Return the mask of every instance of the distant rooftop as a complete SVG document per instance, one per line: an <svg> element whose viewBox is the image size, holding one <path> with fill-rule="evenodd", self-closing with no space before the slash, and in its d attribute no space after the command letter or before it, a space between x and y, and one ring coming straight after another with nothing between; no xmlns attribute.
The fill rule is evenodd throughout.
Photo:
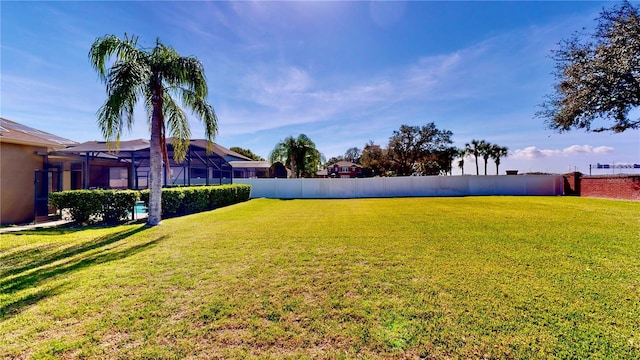
<svg viewBox="0 0 640 360"><path fill-rule="evenodd" d="M137 152L143 150L148 150L150 147L150 141L146 139L133 139L135 140L120 141L116 151L116 146L115 142L109 145L104 141L89 141L58 151L62 153L74 153L78 154L85 153L121 153L120 157L129 155L133 152ZM225 157L230 156L238 159L247 161L252 159L232 151L218 144L213 143L213 153L221 157ZM197 148L206 149L207 141L202 139L190 139L190 145ZM167 138L167 144L171 144L171 138Z"/></svg>
<svg viewBox="0 0 640 360"><path fill-rule="evenodd" d="M361 165L348 161L339 161L334 163L328 164L328 166L332 166L337 165L340 167L350 167L355 166L361 168L359 167L363 167Z"/></svg>
<svg viewBox="0 0 640 360"><path fill-rule="evenodd" d="M33 128L27 126L4 118L0 118L0 141L5 142L51 147L52 148L63 148L78 144L77 142L46 132Z"/></svg>
<svg viewBox="0 0 640 360"><path fill-rule="evenodd" d="M271 167L271 163L268 161L230 161L229 163L234 169L247 168L267 168L267 169Z"/></svg>
<svg viewBox="0 0 640 360"><path fill-rule="evenodd" d="M116 146L115 142L109 145L106 141L88 141L66 149L61 150L61 152L72 153L97 152L128 152L141 150L149 148L149 140L141 139L134 139L136 140L120 141L116 150Z"/></svg>

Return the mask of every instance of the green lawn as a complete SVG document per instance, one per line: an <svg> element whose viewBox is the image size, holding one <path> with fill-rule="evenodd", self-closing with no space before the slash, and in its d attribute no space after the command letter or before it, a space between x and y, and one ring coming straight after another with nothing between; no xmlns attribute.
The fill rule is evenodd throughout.
<svg viewBox="0 0 640 360"><path fill-rule="evenodd" d="M44 230L0 235L0 358L365 358L557 358L628 359L640 357L640 203L565 197L467 197L337 200L255 200L205 213L165 220L162 226L149 229L139 225L104 228Z"/></svg>

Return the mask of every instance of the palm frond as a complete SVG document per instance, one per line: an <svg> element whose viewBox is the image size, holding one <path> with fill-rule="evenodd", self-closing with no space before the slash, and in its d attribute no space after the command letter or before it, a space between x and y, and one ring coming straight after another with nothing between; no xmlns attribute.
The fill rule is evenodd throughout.
<svg viewBox="0 0 640 360"><path fill-rule="evenodd" d="M98 110L98 123L105 139L108 143L109 149L112 141L116 141L116 148L118 148L120 137L125 127L131 131L133 123L133 113L138 95L142 92L148 76L148 69L139 63L126 61L117 61L110 69L106 76L107 90L107 99L102 107Z"/></svg>
<svg viewBox="0 0 640 360"><path fill-rule="evenodd" d="M208 142L207 149L210 152L213 148L213 142L218 130L218 119L213 106L208 103L205 98L201 96L196 92L185 89L182 89L182 100L185 106L191 109L196 116L202 121L205 127L205 136Z"/></svg>
<svg viewBox="0 0 640 360"><path fill-rule="evenodd" d="M121 39L113 35L106 35L102 37L96 38L91 47L89 53L89 59L92 66L97 71L100 78L105 82L107 82L107 71L106 64L107 60L113 56L120 60L139 62L146 57L144 53L137 49L137 44L138 38L134 36L128 37L125 33L125 38Z"/></svg>
<svg viewBox="0 0 640 360"><path fill-rule="evenodd" d="M179 163L184 161L189 144L189 140L191 136L188 121L184 112L175 102L169 94L165 92L163 99L163 112L165 115L165 120L168 128L168 132L172 138L172 143L174 150L174 160Z"/></svg>

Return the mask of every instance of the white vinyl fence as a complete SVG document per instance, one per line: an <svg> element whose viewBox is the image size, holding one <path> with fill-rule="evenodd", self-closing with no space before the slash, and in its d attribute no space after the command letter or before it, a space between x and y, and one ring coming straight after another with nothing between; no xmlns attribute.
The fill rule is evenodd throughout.
<svg viewBox="0 0 640 360"><path fill-rule="evenodd" d="M304 198L366 198L399 197L452 196L494 195L544 196L563 195L563 175L495 175L493 176L435 176L413 177L396 177L349 179L336 178L320 179L233 179L234 183L251 185L251 198L259 198L299 199Z"/></svg>

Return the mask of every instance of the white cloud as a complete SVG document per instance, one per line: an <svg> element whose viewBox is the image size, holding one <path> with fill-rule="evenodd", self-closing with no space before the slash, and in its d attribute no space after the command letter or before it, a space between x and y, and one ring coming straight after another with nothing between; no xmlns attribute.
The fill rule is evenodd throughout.
<svg viewBox="0 0 640 360"><path fill-rule="evenodd" d="M604 146L594 147L590 145L573 145L563 149L539 149L534 146L527 147L523 149L516 149L513 153L512 157L516 159L535 159L557 157L565 157L573 155L582 155L599 154L599 155L612 153L614 149L613 147Z"/></svg>
<svg viewBox="0 0 640 360"><path fill-rule="evenodd" d="M563 150L563 154L569 155L574 154L606 154L611 153L614 149L611 147L605 146L593 147L589 145L573 145L568 147Z"/></svg>

